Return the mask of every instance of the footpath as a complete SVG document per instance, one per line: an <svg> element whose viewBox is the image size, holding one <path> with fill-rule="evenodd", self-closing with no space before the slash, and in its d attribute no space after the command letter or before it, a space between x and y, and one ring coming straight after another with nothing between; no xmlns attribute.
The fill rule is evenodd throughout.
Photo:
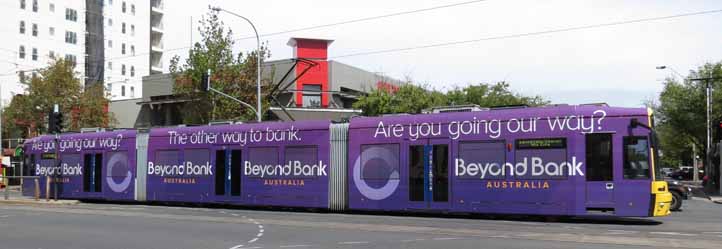
<svg viewBox="0 0 722 249"><path fill-rule="evenodd" d="M37 201L33 196L23 196L19 190L20 189L13 186L11 186L7 193L8 199L5 198L6 195L5 188L0 189L0 205L63 205L74 205L80 202L76 200L48 200L40 197Z"/></svg>
<svg viewBox="0 0 722 249"><path fill-rule="evenodd" d="M715 203L720 204L722 204L722 196L709 196L709 199Z"/></svg>

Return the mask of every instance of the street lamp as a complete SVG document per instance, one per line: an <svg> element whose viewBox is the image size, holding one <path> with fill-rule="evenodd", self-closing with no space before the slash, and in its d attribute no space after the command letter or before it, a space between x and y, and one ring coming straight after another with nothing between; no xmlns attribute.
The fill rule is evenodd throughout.
<svg viewBox="0 0 722 249"><path fill-rule="evenodd" d="M660 65L662 66L657 66L656 69L661 70L668 69L674 73L674 74L678 76L684 81L687 79L678 72L672 68L665 65Z"/></svg>
<svg viewBox="0 0 722 249"><path fill-rule="evenodd" d="M254 24L247 18L227 10L223 9L219 7L212 7L211 10L218 12L222 11L235 16L243 19L249 23L253 29L255 33L257 41L257 99L257 107L256 109L257 121L260 122L262 121L261 108L261 86L260 82L261 76L261 53L260 40L259 35Z"/></svg>

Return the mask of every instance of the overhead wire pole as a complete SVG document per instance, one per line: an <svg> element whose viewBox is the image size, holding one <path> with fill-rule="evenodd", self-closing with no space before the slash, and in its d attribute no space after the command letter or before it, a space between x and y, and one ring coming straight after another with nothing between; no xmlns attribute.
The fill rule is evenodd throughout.
<svg viewBox="0 0 722 249"><path fill-rule="evenodd" d="M711 146L712 142L711 133L711 110L712 106L711 95L712 90L711 86L714 80L718 80L722 79L722 77L713 77L712 72L710 72L710 76L702 78L693 78L688 81L705 81L706 99L706 141L705 164L705 175L711 178L715 176L712 171L716 169L712 166L711 157ZM715 190L722 193L722 169L721 169L717 176L717 179L709 179L717 181L718 188L720 188ZM722 167L722 165L718 166Z"/></svg>
<svg viewBox="0 0 722 249"><path fill-rule="evenodd" d="M257 76L256 80L257 86L257 105L256 109L257 121L260 122L262 121L262 116L261 111L262 113L261 100L261 86L260 82L261 76L261 54L260 37L254 24L247 18L227 10L223 9L219 7L210 8L217 12L222 11L235 16L241 18L245 20L250 24L254 31L256 36L257 44L257 55L256 53L257 61Z"/></svg>
<svg viewBox="0 0 722 249"><path fill-rule="evenodd" d="M699 168L697 164L696 146L692 142L692 149L693 173L692 180L696 182L699 181ZM660 70L669 69L674 75L679 76L683 83L687 83L688 79L673 68L665 65L661 65L656 67L656 69ZM710 108L707 106L707 119L708 123L710 120L709 118L710 114L709 112ZM706 93L707 97L706 104L710 104L709 101L709 96L707 92ZM710 134L709 129L707 129L707 135L709 138ZM710 126L709 122L706 126ZM705 165L709 162L705 161Z"/></svg>

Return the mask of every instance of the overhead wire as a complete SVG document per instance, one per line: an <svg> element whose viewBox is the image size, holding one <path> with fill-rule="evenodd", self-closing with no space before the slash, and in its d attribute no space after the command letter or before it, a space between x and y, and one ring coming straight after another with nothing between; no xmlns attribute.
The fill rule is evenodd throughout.
<svg viewBox="0 0 722 249"><path fill-rule="evenodd" d="M345 54L331 57L328 58L339 58L359 56L407 51L420 49L449 46L479 42L484 41L496 40L525 37L556 33L566 32L622 25L671 19L685 17L710 14L714 14L722 12L722 9L717 9L715 10L701 11L664 16L644 18L612 22L594 24L568 27L531 32L513 34L487 37L467 40L463 40L415 46L390 49L386 49L371 51Z"/></svg>

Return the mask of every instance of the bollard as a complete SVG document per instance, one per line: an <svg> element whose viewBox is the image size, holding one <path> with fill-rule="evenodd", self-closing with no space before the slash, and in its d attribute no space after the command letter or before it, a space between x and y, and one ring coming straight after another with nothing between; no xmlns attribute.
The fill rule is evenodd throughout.
<svg viewBox="0 0 722 249"><path fill-rule="evenodd" d="M49 201L50 195L50 177L48 176L46 176L46 201Z"/></svg>
<svg viewBox="0 0 722 249"><path fill-rule="evenodd" d="M53 193L54 193L53 197L54 201L57 201L58 199L58 178L54 177L53 180L54 188Z"/></svg>
<svg viewBox="0 0 722 249"><path fill-rule="evenodd" d="M34 190L35 200L38 201L39 201L40 193L39 180L38 178L34 178L34 182L35 192Z"/></svg>
<svg viewBox="0 0 722 249"><path fill-rule="evenodd" d="M4 199L7 200L9 199L9 185L6 184L5 187Z"/></svg>

